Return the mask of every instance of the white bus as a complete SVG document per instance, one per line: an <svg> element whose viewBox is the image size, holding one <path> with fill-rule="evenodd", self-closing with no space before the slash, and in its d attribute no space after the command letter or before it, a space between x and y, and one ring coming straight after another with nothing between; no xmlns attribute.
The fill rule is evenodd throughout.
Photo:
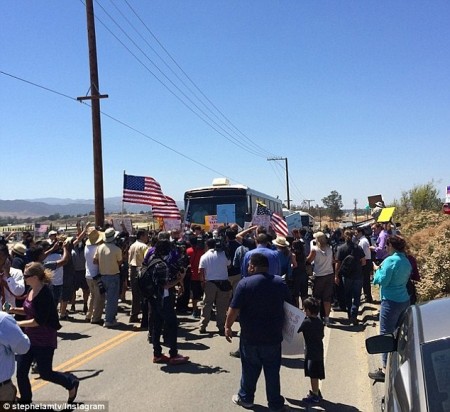
<svg viewBox="0 0 450 412"><path fill-rule="evenodd" d="M217 215L219 221L221 216L229 216L220 223L237 223L239 226L244 227L244 222L250 222L257 206L257 201L264 203L270 210L282 216L282 204L281 200L257 191L243 185L231 185L227 179L221 178L213 179L212 185L193 189L186 191L184 196L185 208L185 222L204 225L205 223L205 216Z"/></svg>

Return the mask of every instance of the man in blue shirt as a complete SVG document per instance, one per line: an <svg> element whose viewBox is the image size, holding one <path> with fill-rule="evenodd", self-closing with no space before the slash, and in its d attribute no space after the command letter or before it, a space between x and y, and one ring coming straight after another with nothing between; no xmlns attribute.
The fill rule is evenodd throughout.
<svg viewBox="0 0 450 412"><path fill-rule="evenodd" d="M257 382L262 368L264 368L268 405L270 411L284 411L284 399L280 392L281 345L283 338L282 333L284 318L284 301L289 300L289 290L280 276L268 273L269 269L269 259L262 253L251 253L248 268L248 277L242 279L237 287L228 311L225 326L225 336L230 343L233 335L231 328L238 316L241 328L240 343L240 349L242 369L241 382L239 392L232 397L232 402L245 408L252 408Z"/></svg>
<svg viewBox="0 0 450 412"><path fill-rule="evenodd" d="M16 397L17 390L11 381L15 368L15 354L24 354L28 352L30 345L30 340L21 330L12 316L4 312L0 311L0 389L0 402L14 402Z"/></svg>
<svg viewBox="0 0 450 412"><path fill-rule="evenodd" d="M263 254L268 260L268 268L267 272L272 275L280 276L281 271L279 258L278 257L278 252L270 247L270 242L269 237L265 234L261 233L256 236L256 248L246 253L244 257L241 269L241 275L243 278L248 276L248 267L251 255L255 253Z"/></svg>

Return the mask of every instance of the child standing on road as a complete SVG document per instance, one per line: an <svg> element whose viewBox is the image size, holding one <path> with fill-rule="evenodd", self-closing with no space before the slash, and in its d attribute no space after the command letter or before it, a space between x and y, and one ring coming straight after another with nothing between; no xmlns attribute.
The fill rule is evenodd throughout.
<svg viewBox="0 0 450 412"><path fill-rule="evenodd" d="M303 303L304 311L306 316L299 329L298 333L302 332L304 337L305 347L305 353L304 370L305 376L310 378L311 382L311 389L308 394L302 401L306 403L318 403L323 399L319 387L319 380L325 379L323 340L324 334L324 326L322 322L318 317L320 309L320 301L310 296Z"/></svg>

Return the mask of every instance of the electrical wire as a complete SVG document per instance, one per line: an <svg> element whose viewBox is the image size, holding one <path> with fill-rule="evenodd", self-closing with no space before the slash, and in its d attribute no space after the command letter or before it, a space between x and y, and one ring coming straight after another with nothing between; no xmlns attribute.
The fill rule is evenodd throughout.
<svg viewBox="0 0 450 412"><path fill-rule="evenodd" d="M206 169L215 173L223 176L237 183L242 183L235 179L200 162L181 152L180 152L173 148L156 139L141 131L131 126L125 122L103 111L100 111L102 115L127 128L133 131L178 155L183 157L188 160ZM4 75L33 86L58 95L60 96L82 104L87 107L91 108L91 105L83 101L79 102L77 99L65 94L49 88L30 81L0 70L0 74Z"/></svg>
<svg viewBox="0 0 450 412"><path fill-rule="evenodd" d="M186 78L195 88L206 100L226 121L236 132L256 147L260 148L267 158L275 155L263 148L256 142L251 139L236 126L206 95L183 69L155 35L148 26L141 18L133 8L127 0L123 0L128 6L133 13L157 43ZM164 61L160 55L154 51L162 61Z"/></svg>
<svg viewBox="0 0 450 412"><path fill-rule="evenodd" d="M232 133L236 132L213 111L210 106L211 106L217 111L224 116L216 107L195 84L173 58L145 24L130 5L129 6L138 19L156 40L160 46L169 56L178 68L197 90L206 98L210 105L207 105L193 89L193 88L188 85L164 59L161 55L137 29L133 24L114 2L113 0L109 0L113 6L126 22L156 55L164 65L198 101L201 105L225 127ZM260 148L261 150L260 156L267 156L267 152L253 141L251 141L253 149Z"/></svg>
<svg viewBox="0 0 450 412"><path fill-rule="evenodd" d="M150 74L154 77L173 95L186 107L220 135L243 150L258 157L265 157L257 152L251 147L245 146L243 142L233 136L215 121L175 84L141 48L125 31L117 22L106 10L100 3L99 6L103 11L114 23L128 39L146 58L172 85L180 93L204 116L209 120L204 119L198 112L191 107L180 97L144 63L125 44L96 14L96 20L122 45L139 63L143 65ZM214 127L211 123L215 125Z"/></svg>

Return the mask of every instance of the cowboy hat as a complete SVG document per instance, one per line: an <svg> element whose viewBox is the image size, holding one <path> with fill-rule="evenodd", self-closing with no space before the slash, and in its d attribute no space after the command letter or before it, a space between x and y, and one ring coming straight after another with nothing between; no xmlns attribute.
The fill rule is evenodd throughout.
<svg viewBox="0 0 450 412"><path fill-rule="evenodd" d="M17 243L13 246L12 251L13 252L18 255L23 257L24 255L25 257L26 249L26 248L24 244L20 243Z"/></svg>
<svg viewBox="0 0 450 412"><path fill-rule="evenodd" d="M288 247L289 245L289 241L288 243L285 237L278 236L275 240L272 241L272 242L275 246L282 247Z"/></svg>
<svg viewBox="0 0 450 412"><path fill-rule="evenodd" d="M88 240L86 241L86 245L95 245L100 243L103 239L99 231L98 231L94 228L92 228L88 234Z"/></svg>

